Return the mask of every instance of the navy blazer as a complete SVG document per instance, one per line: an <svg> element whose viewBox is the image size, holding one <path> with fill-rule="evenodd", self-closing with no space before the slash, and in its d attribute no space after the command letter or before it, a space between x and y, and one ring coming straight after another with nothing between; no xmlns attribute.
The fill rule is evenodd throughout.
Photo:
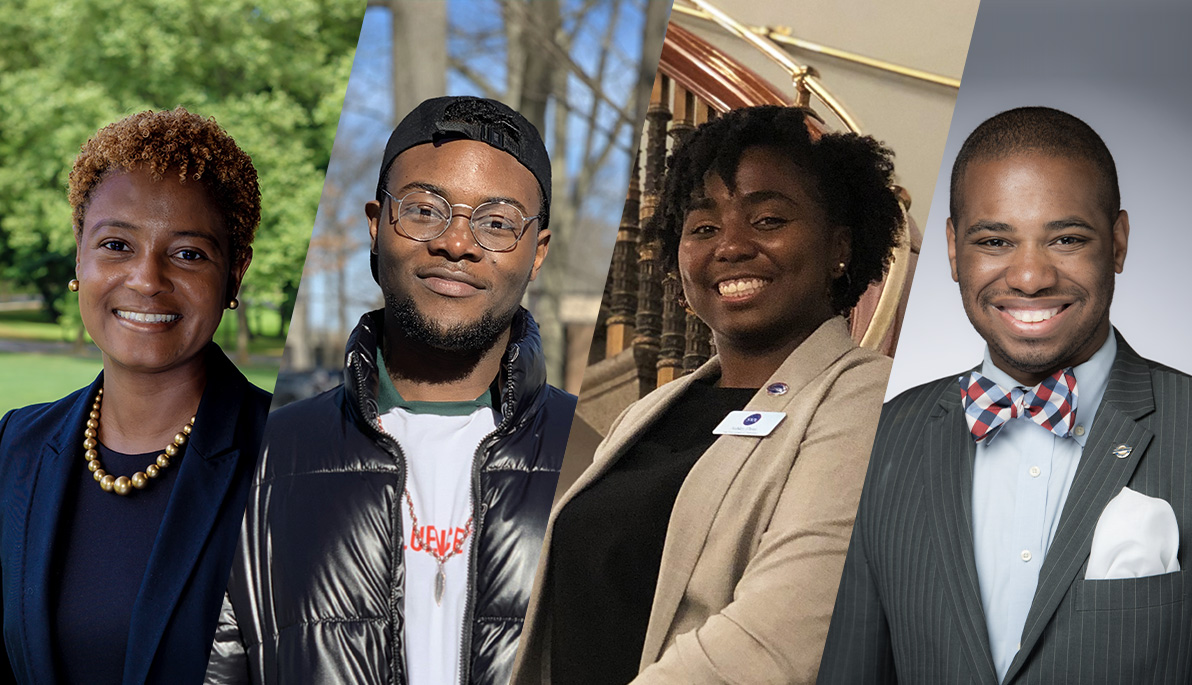
<svg viewBox="0 0 1192 685"><path fill-rule="evenodd" d="M203 679L272 395L250 384L213 342L207 347L208 379L196 416L197 429L192 435L179 471L133 607L124 665L124 683L198 683ZM13 672L21 683L57 683L53 654L51 560L71 471L83 467L80 437L94 397L103 380L102 372L93 384L59 401L12 410L0 422L0 568L2 583L4 641Z"/></svg>

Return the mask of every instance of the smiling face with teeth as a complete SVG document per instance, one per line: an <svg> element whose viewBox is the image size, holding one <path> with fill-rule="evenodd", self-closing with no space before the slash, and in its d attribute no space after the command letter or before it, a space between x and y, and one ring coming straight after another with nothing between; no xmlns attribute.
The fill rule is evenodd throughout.
<svg viewBox="0 0 1192 685"><path fill-rule="evenodd" d="M1017 153L1006 157L972 160L963 175L961 216L948 218L947 231L952 277L959 283L964 307L973 326L987 342L994 363L1024 385L1033 386L1057 370L1085 362L1102 346L1110 332L1109 311L1116 275L1123 270L1129 230L1128 215L1123 211L1110 218L1105 210L1103 177L1089 161L1030 153Z"/></svg>
<svg viewBox="0 0 1192 685"><path fill-rule="evenodd" d="M512 249L502 252L489 251L478 245L468 223L471 210L485 203L503 201L517 206L524 216L533 217L541 210L540 187L531 171L510 154L479 141L455 140L439 144L423 144L406 150L396 157L388 175L389 195L383 204L374 200L366 204L372 249L377 255L377 273L386 304L386 340L394 340L399 334L434 349L469 354L496 349L504 351L508 332L529 282L536 277L549 249L550 231L532 222ZM433 191L455 207L445 232L429 241L415 241L400 232L394 199L415 191Z"/></svg>
<svg viewBox="0 0 1192 685"><path fill-rule="evenodd" d="M829 292L833 279L839 276L838 264L849 260L849 240L846 228L831 226L819 201L811 177L780 152L769 147L750 147L742 153L732 189L714 172L706 176L701 196L693 200L685 216L678 247L678 266L688 304L713 330L719 354L774 352L781 360L834 313Z"/></svg>
<svg viewBox="0 0 1192 685"><path fill-rule="evenodd" d="M113 172L93 189L77 244L76 275L80 282L79 303L84 326L104 355L105 369L111 372L117 367L141 373L156 373L190 368L204 363L202 350L211 340L222 317L224 307L237 290L249 260L234 266L230 262L229 238L221 215L205 186L198 182L181 183L176 173L167 173L155 181L147 171Z"/></svg>

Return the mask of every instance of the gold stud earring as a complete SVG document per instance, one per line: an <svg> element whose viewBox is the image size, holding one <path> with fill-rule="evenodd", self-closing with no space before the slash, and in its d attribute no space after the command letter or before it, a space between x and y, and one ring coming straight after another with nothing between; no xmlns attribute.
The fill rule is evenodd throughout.
<svg viewBox="0 0 1192 685"><path fill-rule="evenodd" d="M234 310L238 308L239 302L237 298L232 298L228 305L228 309Z"/></svg>
<svg viewBox="0 0 1192 685"><path fill-rule="evenodd" d="M78 292L80 285L78 279L71 279L68 283L68 289L72 292Z"/></svg>

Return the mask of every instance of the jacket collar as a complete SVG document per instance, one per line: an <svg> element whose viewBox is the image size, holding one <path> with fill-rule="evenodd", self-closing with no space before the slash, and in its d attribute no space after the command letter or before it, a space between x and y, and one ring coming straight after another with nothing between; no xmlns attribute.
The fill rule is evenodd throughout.
<svg viewBox="0 0 1192 685"><path fill-rule="evenodd" d="M539 330L531 314L525 308L519 308L512 321L510 340L502 359L502 370L499 375L500 398L499 403L503 423L514 428L533 414L542 402L542 394L546 384L546 369ZM345 358L344 383L349 398L348 409L355 419L374 427L378 417L377 397L381 364L376 352L383 335L384 310L375 310L364 314L348 339Z"/></svg>
<svg viewBox="0 0 1192 685"><path fill-rule="evenodd" d="M1098 516L1110 499L1126 485L1154 436L1139 420L1155 410L1154 396L1147 362L1136 353L1116 330L1118 349L1108 383L1074 477L1053 543L1041 568L1036 593L1025 623L1020 649L1007 671L1005 682L1009 682L1021 671L1088 555ZM935 455L928 486L934 537L940 549L944 592L973 667L982 682L996 682L980 593L973 550L971 497L975 446L967 427L955 375L938 381L938 401L925 426L922 454ZM1122 443L1134 447L1128 458L1114 458L1112 449Z"/></svg>
<svg viewBox="0 0 1192 685"><path fill-rule="evenodd" d="M144 680L154 660L156 650L177 604L197 564L234 475L240 454L236 439L243 397L250 391L249 383L213 342L206 349L208 369L207 383L196 416L195 428L179 467L179 472L160 527L172 533L159 535L150 553L142 586L134 602L125 665L125 682ZM53 664L50 600L53 547L61 520L60 516L73 468L82 468L81 435L94 397L104 381L102 372L90 386L60 401L66 417L43 448L26 514L27 528L24 583L26 603L23 613L27 638L25 648L31 663Z"/></svg>
<svg viewBox="0 0 1192 685"><path fill-rule="evenodd" d="M681 526L668 526L659 568L659 578L639 664L642 670L660 658L676 615L723 503L742 468L757 455L765 459L776 446L756 437L723 435L713 442L689 472L675 501L670 521L683 521ZM823 323L791 353L744 406L750 411L786 413L796 403L805 401L803 391L842 357L856 348L843 317L835 317ZM688 378L667 384L659 394L665 398L654 404L647 398L640 401L646 410L642 418L626 426L615 457L609 459L604 472L642 436L650 424L660 419L686 389L698 379L720 376L719 358L715 357ZM773 385L783 385L787 388L778 395L767 390ZM779 440L777 433L769 440Z"/></svg>
<svg viewBox="0 0 1192 685"><path fill-rule="evenodd" d="M1141 420L1155 411L1155 402L1151 376L1146 361L1133 350L1115 329L1119 349L1111 372L1108 386L1085 446L1063 510L1053 543L1041 567L1036 593L1025 622L1020 649L1007 671L1006 682L1010 682L1023 667L1077 576L1086 565L1096 524L1109 501L1126 486L1151 444L1154 434ZM1115 457L1114 447L1128 444L1133 450L1124 458Z"/></svg>
<svg viewBox="0 0 1192 685"><path fill-rule="evenodd" d="M746 406L756 411L783 411L805 386L844 355L857 346L850 336L847 324L843 317L835 317L823 323L801 344L793 351L749 401ZM597 468L587 470L571 487L566 495L568 499L596 480L635 443L653 422L659 419L692 383L702 380L718 378L721 372L719 356L715 356L693 372L660 387L633 405L633 411L624 413L620 424L614 424L615 430L610 429L594 458ZM772 394L766 390L773 384L783 384L787 388L780 394Z"/></svg>
<svg viewBox="0 0 1192 685"><path fill-rule="evenodd" d="M195 434L188 443L187 451L207 459L217 457L232 444L236 426L234 421L228 421L227 417L237 413L248 382L215 342L211 342L205 349L207 368L207 382L196 417L196 425L204 424L204 430ZM60 401L67 407L67 417L47 440L47 448L57 453L74 450L81 442L82 431L95 396L103 384L104 374L102 370L92 384Z"/></svg>

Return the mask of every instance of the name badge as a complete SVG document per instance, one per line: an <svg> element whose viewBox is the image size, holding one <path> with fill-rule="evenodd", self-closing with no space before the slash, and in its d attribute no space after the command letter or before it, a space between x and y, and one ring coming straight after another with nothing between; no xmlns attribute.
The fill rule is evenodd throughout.
<svg viewBox="0 0 1192 685"><path fill-rule="evenodd" d="M785 417L785 412L767 412L743 410L730 412L712 432L717 435L734 435L758 437L763 437L769 435Z"/></svg>

